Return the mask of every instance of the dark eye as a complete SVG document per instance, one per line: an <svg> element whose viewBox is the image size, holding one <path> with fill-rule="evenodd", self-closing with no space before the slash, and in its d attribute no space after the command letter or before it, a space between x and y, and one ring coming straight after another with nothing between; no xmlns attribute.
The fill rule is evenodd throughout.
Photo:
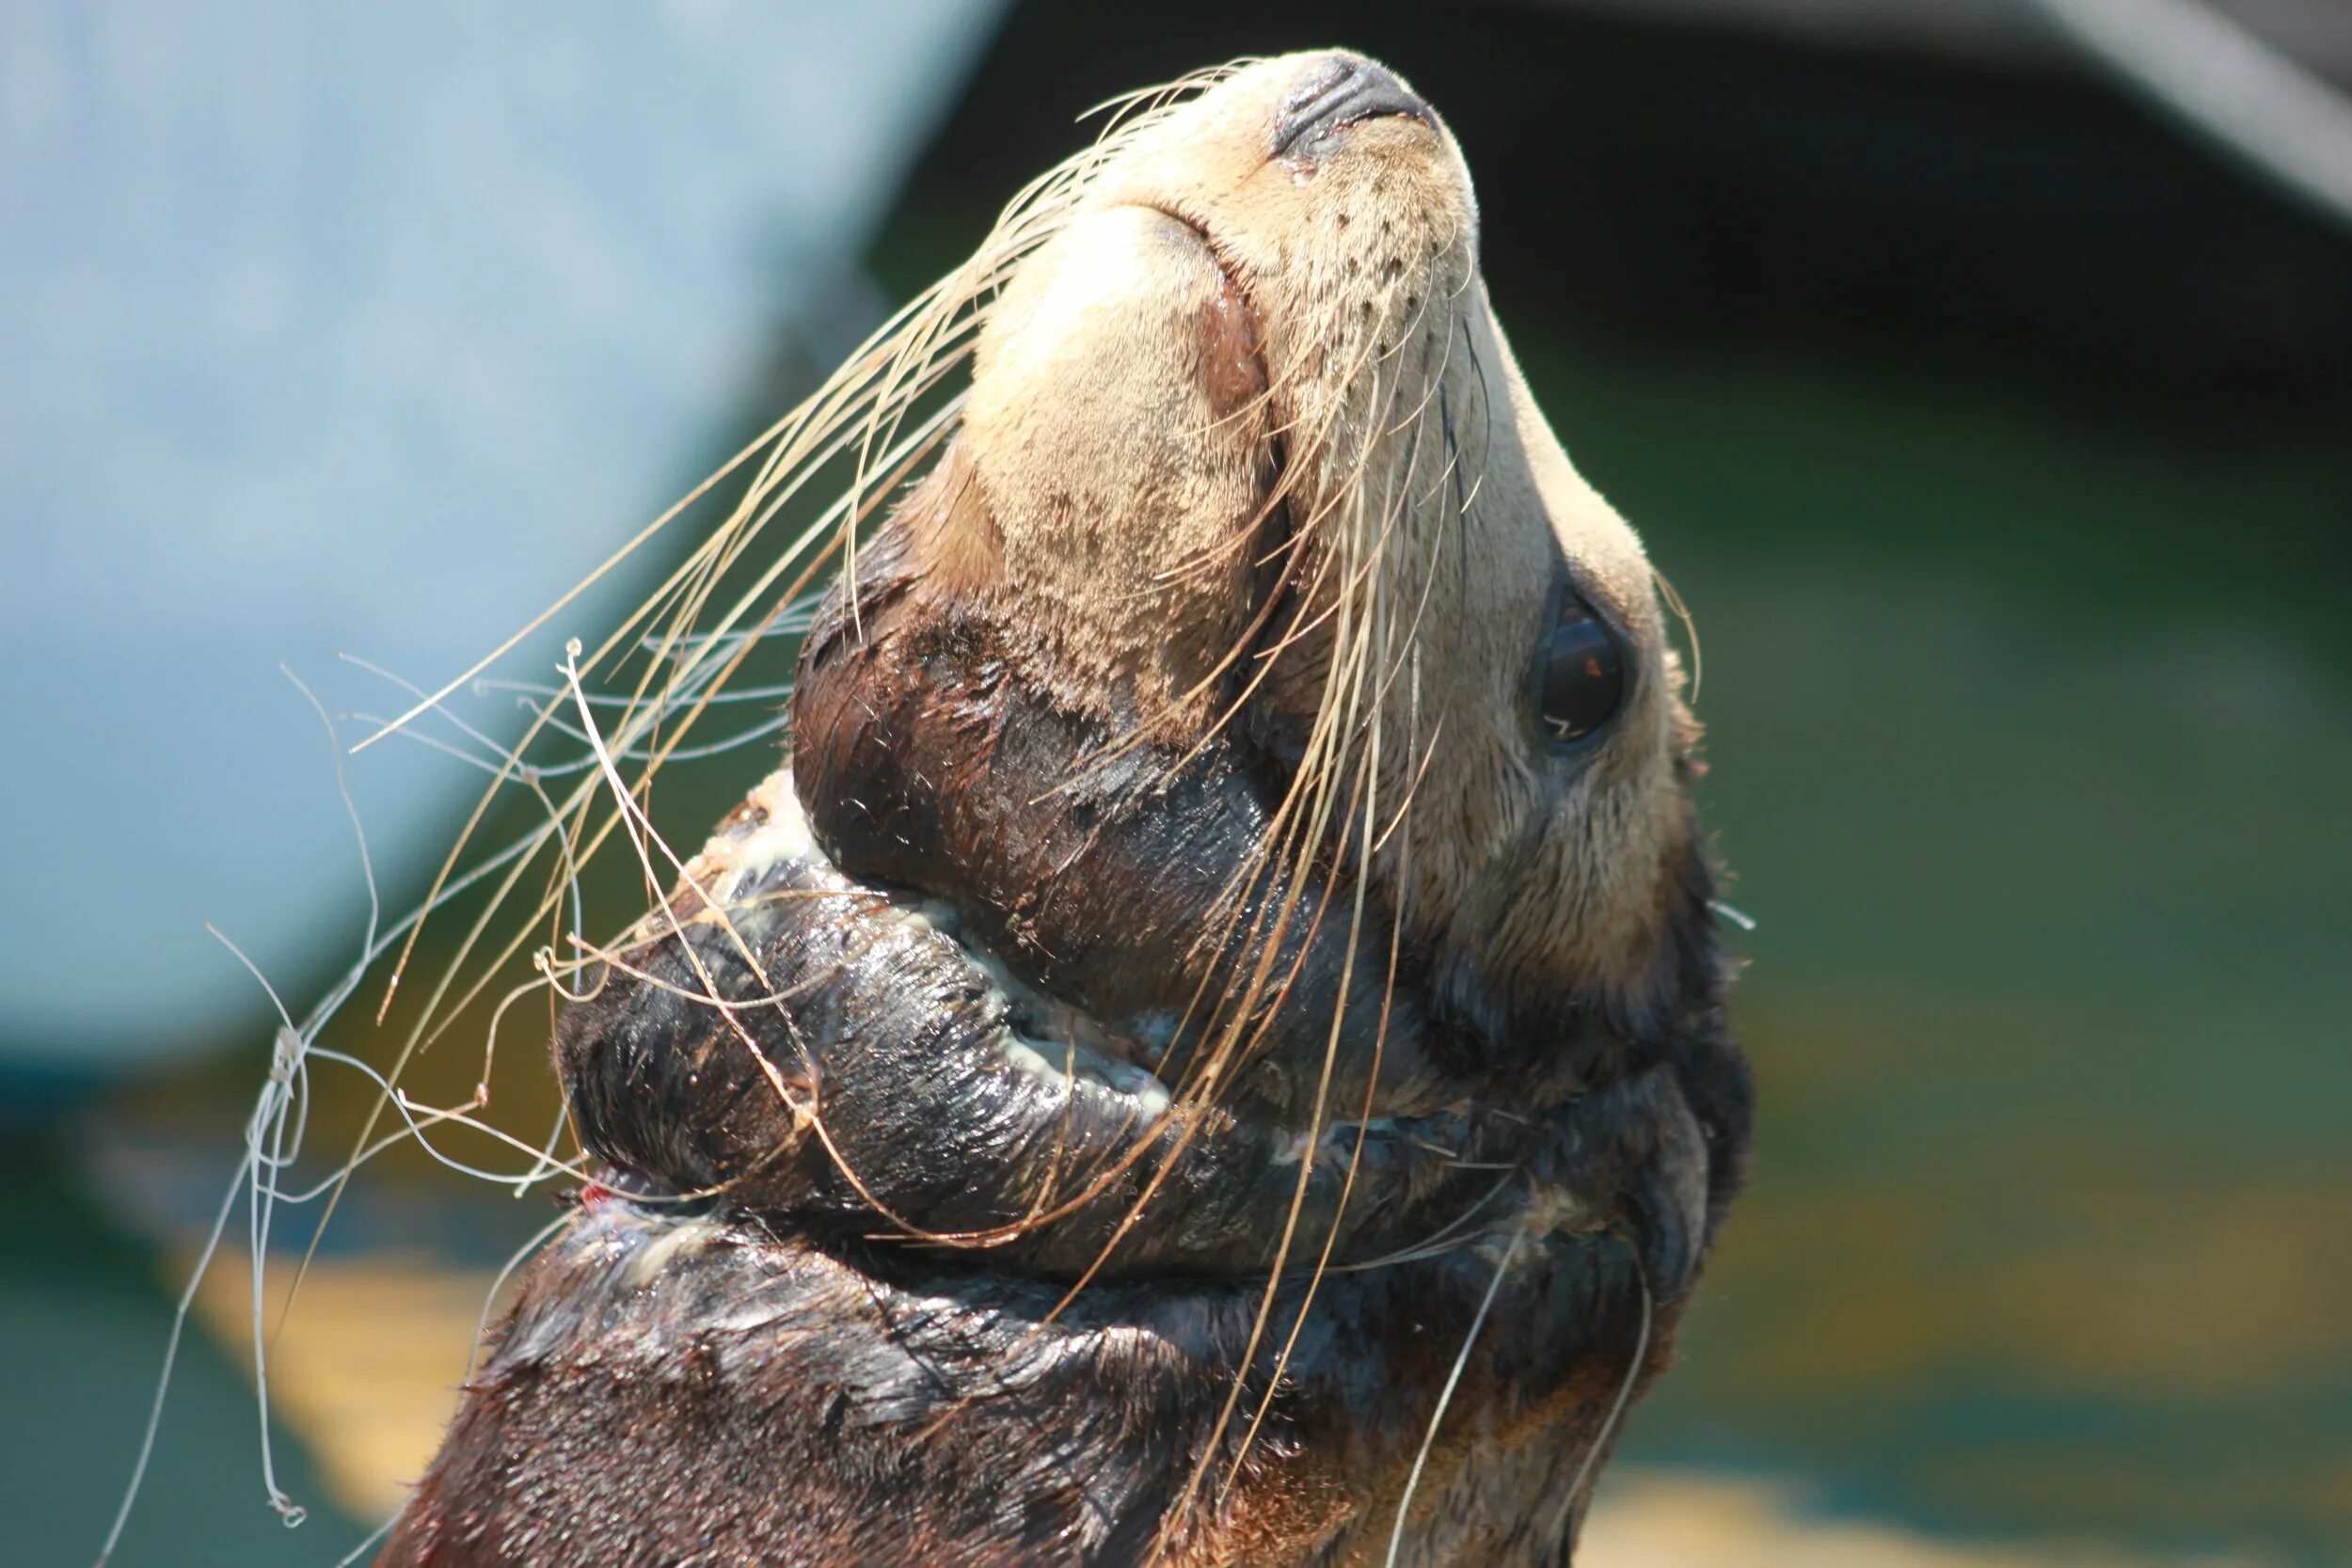
<svg viewBox="0 0 2352 1568"><path fill-rule="evenodd" d="M1625 682L1619 643L1608 626L1573 595L1562 594L1554 623L1538 647L1534 674L1538 720L1545 736L1553 742L1570 742L1585 738L1608 722L1620 705Z"/></svg>

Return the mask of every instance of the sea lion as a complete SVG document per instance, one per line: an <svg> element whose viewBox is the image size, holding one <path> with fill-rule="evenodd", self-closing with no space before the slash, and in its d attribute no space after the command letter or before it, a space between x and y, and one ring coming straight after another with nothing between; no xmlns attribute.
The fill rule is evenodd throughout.
<svg viewBox="0 0 2352 1568"><path fill-rule="evenodd" d="M936 455L851 558L801 655L788 766L763 781L567 1006L554 1054L583 1148L610 1169L525 1279L381 1562L582 1568L644 1563L1563 1563L1626 1404L1665 1362L1698 1266L1740 1179L1751 1115L1748 1071L1727 1031L1709 863L1689 797L1699 764L1652 573L1631 531L1575 472L1529 395L1484 293L1470 177L1445 124L1397 75L1359 55L1325 51L1232 67L1135 119L1058 182L993 254L969 390Z"/></svg>

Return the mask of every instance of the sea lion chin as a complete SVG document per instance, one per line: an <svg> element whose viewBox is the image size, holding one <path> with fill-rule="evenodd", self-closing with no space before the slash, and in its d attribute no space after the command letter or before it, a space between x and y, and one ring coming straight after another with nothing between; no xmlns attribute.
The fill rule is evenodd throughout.
<svg viewBox="0 0 2352 1568"><path fill-rule="evenodd" d="M788 765L760 784L563 1017L555 1057L582 1145L613 1174L532 1270L382 1562L556 1567L677 1561L1508 1564L1565 1561L1625 1404L1658 1369L1745 1159L1748 1076L1725 1028L1708 864L1689 800L1697 741L1639 542L1573 469L1530 397L1485 295L1470 178L1444 121L1396 75L1358 55L1329 51L1250 63L1140 119L1077 168L1048 231L999 271L952 440L855 555L803 648Z"/></svg>

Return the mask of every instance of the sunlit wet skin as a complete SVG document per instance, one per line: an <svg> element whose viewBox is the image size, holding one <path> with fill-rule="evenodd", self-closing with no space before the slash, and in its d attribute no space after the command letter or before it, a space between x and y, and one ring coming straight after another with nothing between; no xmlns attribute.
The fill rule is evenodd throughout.
<svg viewBox="0 0 2352 1568"><path fill-rule="evenodd" d="M1475 204L1451 136L1399 80L1352 55L1269 60L1232 75L1128 144L992 310L956 442L904 501L810 639L795 697L792 768L761 784L564 1020L557 1055L582 1143L619 1178L540 1265L387 1560L558 1563L662 1560L691 1548L807 1561L1378 1561L1510 1563L1561 1559L1625 1397L1664 1357L1680 1301L1736 1182L1748 1120L1745 1070L1724 1033L1706 865L1687 800L1693 740L1639 544L1569 467L1520 385L1475 277Z"/></svg>

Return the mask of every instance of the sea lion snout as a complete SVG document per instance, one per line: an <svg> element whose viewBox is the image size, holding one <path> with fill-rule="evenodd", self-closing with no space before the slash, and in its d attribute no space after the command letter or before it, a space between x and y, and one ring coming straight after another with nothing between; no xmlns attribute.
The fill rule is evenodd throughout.
<svg viewBox="0 0 2352 1568"><path fill-rule="evenodd" d="M1363 119L1397 116L1432 123L1431 107L1389 69L1361 55L1339 52L1307 60L1295 86L1283 99L1271 143L1274 155L1322 151L1333 134Z"/></svg>

